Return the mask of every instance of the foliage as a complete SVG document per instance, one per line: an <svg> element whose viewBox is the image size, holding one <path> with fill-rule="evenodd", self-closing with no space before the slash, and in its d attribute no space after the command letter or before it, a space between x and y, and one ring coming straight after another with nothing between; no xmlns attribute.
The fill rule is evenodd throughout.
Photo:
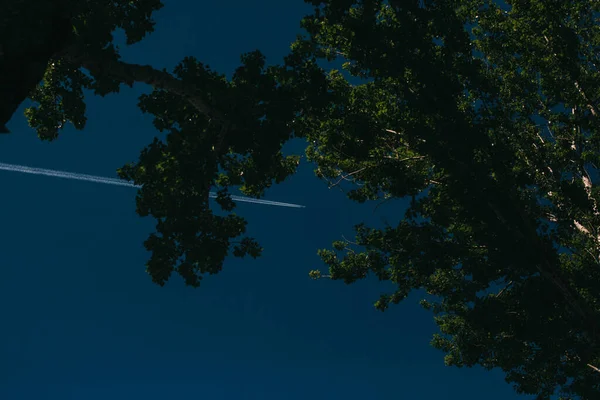
<svg viewBox="0 0 600 400"><path fill-rule="evenodd" d="M411 197L411 204L400 224L379 229L357 224L355 243L334 242L333 249L318 251L333 278L350 284L371 274L398 285L395 293L382 295L375 306L382 310L406 297L413 289L424 289L438 300L422 300L422 306L433 311L440 330L431 343L445 352L447 365L501 368L518 391L546 399L559 388L564 397L598 398L600 387L597 372L587 366L600 362L597 339L600 292L597 191L588 185L598 156L598 122L594 100L598 96L600 77L596 64L599 39L598 5L588 1L513 1L508 11L489 1L328 1L314 1L315 13L302 21L309 34L302 46L321 59L342 61L344 72L331 71L328 78L333 100L325 117L305 116L321 128L307 133L309 158L318 165L317 174L333 185L344 184L351 187L347 197L359 201ZM311 277L318 278L320 273L312 270Z"/></svg>
<svg viewBox="0 0 600 400"><path fill-rule="evenodd" d="M178 272L188 285L199 286L202 276L219 272L227 255L259 257L262 249L255 239L243 236L247 221L234 213L235 204L230 195L230 188L237 187L247 196L259 197L274 183L280 183L296 170L300 156L283 156L282 145L294 136L294 120L300 110L311 111L327 98L317 91L327 82L315 63L292 54L287 59L289 65L266 67L264 57L258 50L241 56L241 64L230 81L192 57L185 57L171 73L148 66L122 62L118 49L112 43L112 33L117 27L125 30L128 45L137 42L153 29L152 12L163 7L159 0L72 3L66 0L49 15L59 18L63 25L46 21L47 36L27 37L28 25L17 35L27 44L39 39L38 46L53 48L53 53L36 57L36 63L45 62L43 73L38 77L32 73L29 79L40 83L28 94L35 104L24 111L29 123L43 140L54 140L68 122L81 131L86 124L84 90L91 90L99 96L118 92L121 84L148 83L156 90L140 97L139 106L142 112L154 114L154 126L166 135L165 140L154 139L141 153L138 161L124 166L118 172L121 177L143 186L137 196L137 213L141 216L153 216L157 221L156 230L145 242L145 247L152 253L146 269L154 282L163 285L174 271ZM216 188L220 216L209 206L209 192ZM17 58L13 70L31 70L30 60ZM11 13L25 19L24 3ZM45 43L44 37L61 37L60 43ZM301 107L309 96L321 99ZM64 31L66 25L70 34L53 35L56 30ZM9 29L22 29L14 22Z"/></svg>
<svg viewBox="0 0 600 400"><path fill-rule="evenodd" d="M202 273L215 273L219 271L232 243L234 257L259 256L262 249L253 238L244 238L237 242L232 240L245 232L246 221L232 212L225 216L216 216L209 207L208 194L211 188L219 188L217 202L223 211L230 212L236 207L229 194L229 187L238 186L244 194L259 198L273 182L279 183L295 171L300 157L281 155L281 145L292 137L292 127L287 122L293 118L295 103L287 88L276 84L277 68L265 68L263 55L255 51L242 57L243 66L238 68L229 83L224 77L212 72L193 58L186 58L175 70L176 77L206 92L211 104L227 117L227 125L213 123L179 96L160 90L141 97L139 105L142 111L155 115L154 124L159 131L168 131L166 143L157 139L142 152L137 163L126 166L119 171L120 176L143 186L137 197L137 213L142 216L152 215L158 220L157 235L152 235L144 244L152 253L147 269L156 283L164 284L179 260L178 271L190 285L197 286Z"/></svg>
<svg viewBox="0 0 600 400"><path fill-rule="evenodd" d="M65 122L70 121L80 130L85 125L85 106L81 92L81 87L92 89L98 94L103 95L112 91L118 91L119 82L102 74L92 74L94 79L90 81L80 72L78 63L68 63L62 58L68 53L106 59L118 59L118 52L112 44L114 30L120 28L124 30L128 44L136 43L153 30L152 12L161 8L163 4L158 0L120 1L105 2L70 0L12 0L0 4L0 84L3 94L0 104L0 129L6 123L19 105L29 96L40 105L28 109L27 117L42 139L53 139ZM47 84L36 87L43 77Z"/></svg>
<svg viewBox="0 0 600 400"><path fill-rule="evenodd" d="M600 75L596 65L600 34L597 22L598 5L588 0L565 1L553 0L510 1L505 10L488 0L341 0L311 1L316 11L301 22L308 35L298 37L283 65L267 67L260 52L247 53L230 81L192 57L183 59L172 72L122 62L111 38L115 27L125 28L130 44L152 31L151 13L163 5L158 1L64 2L58 17L67 19L69 35L40 35L61 38L57 51L48 56L42 84L29 95L38 103L26 113L41 139L53 140L68 121L81 130L86 122L83 90L89 89L100 95L118 91L120 84L148 83L156 90L140 97L140 110L154 115L154 127L167 134L165 140L156 139L141 152L139 160L118 170L121 177L142 185L137 197L137 214L157 218L156 231L144 244L152 252L146 270L161 286L175 270L191 285L198 286L203 275L219 272L227 255L259 257L262 248L253 238L243 237L246 221L235 213L229 189L237 186L247 195L260 197L271 184L281 182L295 171L299 158L282 156L281 146L294 136L307 139L306 155L316 166L315 174L333 186L349 187L348 198L360 202L409 197L411 205L398 225L377 229L358 223L355 242L337 241L319 253L330 272L311 271L309 276L354 282L372 275L397 285L395 292L382 295L375 305L380 311L403 300L414 289L425 289L433 298L420 304L434 313L440 330L431 343L445 352L447 365L501 368L518 391L546 399L558 389L565 398L598 398L600 388L597 372L587 365L600 365L598 338L599 287L598 190L590 183L600 155L596 101L600 94ZM217 188L221 216L209 207L208 191ZM342 62L342 70L321 68L328 61Z"/></svg>

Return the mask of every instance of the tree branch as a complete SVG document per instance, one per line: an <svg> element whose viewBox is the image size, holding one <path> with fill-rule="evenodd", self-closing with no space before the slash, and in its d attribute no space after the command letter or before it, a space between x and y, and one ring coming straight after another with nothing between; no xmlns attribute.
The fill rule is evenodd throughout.
<svg viewBox="0 0 600 400"><path fill-rule="evenodd" d="M105 61L88 58L81 60L81 65L95 75L100 75L104 74L119 80L130 85L134 82L142 82L150 85L157 89L162 89L180 96L189 102L198 111L208 117L224 121L224 117L221 113L210 106L202 99L198 95L196 90L173 76L167 72L158 70L148 65L131 64L120 61Z"/></svg>
<svg viewBox="0 0 600 400"><path fill-rule="evenodd" d="M513 283L512 279L504 288L500 290L500 292L494 297L499 297L507 290L505 289L509 288Z"/></svg>
<svg viewBox="0 0 600 400"><path fill-rule="evenodd" d="M426 156L415 156L407 157L402 159L398 159L398 157L384 156L385 159L389 159L398 161L399 162L409 161L413 160L417 160L426 158Z"/></svg>
<svg viewBox="0 0 600 400"><path fill-rule="evenodd" d="M93 74L98 76L105 75L118 80L130 86L135 82L142 82L150 85L156 89L162 89L180 96L186 100L199 112L210 118L226 122L226 118L223 114L206 103L202 98L198 96L198 89L174 77L169 72L158 70L149 65L143 65L128 63L121 61L107 61L100 58L95 58L85 53L78 44L72 44L56 54L56 57L63 58L88 70Z"/></svg>
<svg viewBox="0 0 600 400"><path fill-rule="evenodd" d="M340 184L342 180L347 180L347 178L353 175L361 172L366 169L370 167L371 166L367 166L360 169L347 174L341 176L339 180L333 184L330 185L329 188L330 189Z"/></svg>
<svg viewBox="0 0 600 400"><path fill-rule="evenodd" d="M587 366L600 373L600 369L588 363Z"/></svg>
<svg viewBox="0 0 600 400"><path fill-rule="evenodd" d="M580 86L578 82L579 81L575 81L575 85L579 92L587 103L586 105L594 117L598 116L594 106L592 105L583 91Z"/></svg>

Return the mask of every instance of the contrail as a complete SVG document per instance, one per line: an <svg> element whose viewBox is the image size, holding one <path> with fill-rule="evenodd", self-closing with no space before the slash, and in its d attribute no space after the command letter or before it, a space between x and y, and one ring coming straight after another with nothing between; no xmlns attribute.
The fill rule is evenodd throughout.
<svg viewBox="0 0 600 400"><path fill-rule="evenodd" d="M0 163L0 170L17 172L40 175L84 181L137 188L141 188L141 185L136 185L126 181L114 178L102 177L98 176L47 169L30 167L12 164ZM232 195L231 198L235 201L266 205L295 208L305 208L305 206L296 204L272 201ZM217 194L213 192L209 192L209 197L216 198Z"/></svg>

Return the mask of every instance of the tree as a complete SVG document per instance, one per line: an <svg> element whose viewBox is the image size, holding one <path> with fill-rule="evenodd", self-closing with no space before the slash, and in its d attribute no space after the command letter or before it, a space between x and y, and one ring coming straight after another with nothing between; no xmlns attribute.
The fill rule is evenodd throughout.
<svg viewBox="0 0 600 400"><path fill-rule="evenodd" d="M600 377L594 367L600 360L598 333L600 294L599 192L591 181L598 163L599 127L595 99L599 93L600 74L596 64L599 39L598 4L590 1L510 1L506 11L490 1L422 1L330 0L313 2L316 12L302 21L310 35L295 45L315 57L342 61L346 74L331 70L328 83L334 99L325 116L305 118L321 128L307 132L309 158L318 165L317 174L332 185L351 185L348 197L357 201L412 197L411 205L399 225L376 229L358 224L355 241L335 241L332 249L319 251L331 277L350 284L371 274L398 285L396 292L382 296L375 306L381 310L404 299L412 289L424 289L435 298L421 301L424 307L433 311L441 332L431 343L445 352L447 365L502 368L519 393L536 394L538 399L548 399L557 388L565 398L599 398ZM321 272L311 271L311 277L318 278Z"/></svg>
<svg viewBox="0 0 600 400"><path fill-rule="evenodd" d="M199 286L203 274L219 272L227 255L258 257L263 249L252 237L242 237L246 229L246 221L234 213L235 204L229 193L229 187L238 186L246 196L260 197L273 182L278 183L294 172L299 162L299 156L282 156L281 146L293 136L292 122L299 109L309 110L322 102L300 106L312 91L310 98L319 98L319 85L312 89L308 82L325 82L325 77L313 62L288 56L289 66L266 67L264 57L258 50L241 56L242 63L230 81L192 57L185 57L171 73L148 66L123 62L113 42L112 32L117 28L124 28L128 45L137 42L153 29L152 13L162 7L160 0L98 2L73 0L37 1L14 0L0 5L0 90L0 131L7 132L5 125L19 105L28 97L36 104L25 111L29 124L42 140L54 140L68 122L81 131L86 123L83 89L88 89L101 96L118 92L121 84L145 83L154 87L153 93L140 96L139 109L155 115L154 124L159 131L168 131L166 142L156 139L143 150L137 163L127 165L117 171L121 177L143 186L137 194L137 213L141 216L152 216L157 220L156 231L144 242L151 255L146 267L154 282L163 285L174 271L178 272L188 285ZM217 203L226 215L216 215L209 206L209 191L217 187Z"/></svg>
<svg viewBox="0 0 600 400"><path fill-rule="evenodd" d="M382 295L375 306L382 310L402 300L414 289L425 289L431 296L421 304L433 312L441 331L431 343L445 352L447 365L501 368L518 391L547 399L558 389L565 398L595 399L600 393L598 328L600 260L598 190L592 183L600 148L596 102L600 92L596 53L600 42L597 4L589 0L562 1L556 0L510 1L505 11L490 0L341 0L311 1L316 11L301 22L308 34L297 39L283 65L267 67L260 52L246 54L231 81L189 56L172 73L121 61L110 34L117 26L124 27L132 44L152 30L151 12L161 7L160 1L114 2L106 6L63 0L57 14L68 34L49 23L45 25L59 44L48 59L44 73L23 81L44 81L28 94L37 104L25 113L41 139L53 140L67 121L82 130L85 124L84 87L100 95L117 91L121 83L147 82L156 90L140 98L140 110L154 114L156 129L169 131L165 142L156 140L143 150L137 163L120 168L119 176L143 185L137 196L137 213L157 218L157 231L145 242L152 255L146 267L154 281L162 285L175 270L196 287L205 273L218 273L227 254L259 256L261 248L253 238L242 237L246 220L234 214L229 189L238 185L246 195L257 196L295 171L298 157L282 157L281 145L294 136L308 140L307 157L316 164L316 174L333 186L351 186L347 197L359 202L411 197L411 205L398 225L377 229L358 224L355 241L335 241L332 250L319 250L331 278L351 283L371 275L398 285L394 293ZM17 65L42 63L41 56L13 57L6 51L0 69ZM227 216L216 216L208 205L209 188L219 188L218 204ZM320 62L342 60L344 69L326 71ZM11 110L2 103L0 109L5 117ZM325 277L318 271L311 271L311 278Z"/></svg>

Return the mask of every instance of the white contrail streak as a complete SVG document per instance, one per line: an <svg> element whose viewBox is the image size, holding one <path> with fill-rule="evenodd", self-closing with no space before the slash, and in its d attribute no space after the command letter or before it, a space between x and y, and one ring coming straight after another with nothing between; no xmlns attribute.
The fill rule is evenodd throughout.
<svg viewBox="0 0 600 400"><path fill-rule="evenodd" d="M0 170L25 173L39 175L78 180L90 182L130 187L137 188L141 188L141 185L136 185L126 181L114 178L102 177L98 176L47 169L30 167L12 164L0 163ZM231 198L235 201L275 206L295 208L303 208L306 206L295 204L272 201L232 195ZM213 192L209 192L209 197L216 198L217 194Z"/></svg>

